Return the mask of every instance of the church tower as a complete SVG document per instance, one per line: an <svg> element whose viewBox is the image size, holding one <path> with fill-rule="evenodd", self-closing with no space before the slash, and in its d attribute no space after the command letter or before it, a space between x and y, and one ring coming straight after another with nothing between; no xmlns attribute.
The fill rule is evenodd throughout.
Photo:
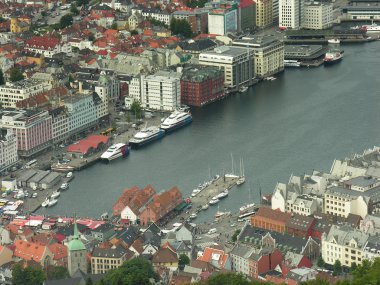
<svg viewBox="0 0 380 285"><path fill-rule="evenodd" d="M68 250L68 269L70 276L73 276L76 272L79 269L85 273L87 273L87 256L86 258L87 251L85 246L79 237L79 233L76 221L76 217L74 217L74 234L71 241L67 244Z"/></svg>

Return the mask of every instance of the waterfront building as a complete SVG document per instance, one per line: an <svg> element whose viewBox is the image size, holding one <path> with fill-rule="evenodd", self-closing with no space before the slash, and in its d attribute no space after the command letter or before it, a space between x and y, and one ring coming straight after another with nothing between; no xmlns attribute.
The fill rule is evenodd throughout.
<svg viewBox="0 0 380 285"><path fill-rule="evenodd" d="M34 36L26 41L24 48L26 50L35 53L43 54L47 58L52 58L56 54L60 53L64 53L71 56L72 49L70 44L59 39L59 38L48 36Z"/></svg>
<svg viewBox="0 0 380 285"><path fill-rule="evenodd" d="M102 274L106 273L111 270L117 269L126 261L132 258L134 254L131 251L120 246L113 246L109 248L95 247L91 254L91 274Z"/></svg>
<svg viewBox="0 0 380 285"><path fill-rule="evenodd" d="M0 171L3 171L8 169L16 163L17 163L18 159L17 148L17 139L16 135L12 129L2 128L0 128Z"/></svg>
<svg viewBox="0 0 380 285"><path fill-rule="evenodd" d="M43 81L31 79L27 79L11 83L7 81L5 85L0 86L0 101L3 108L12 107L10 108L15 108L17 102L27 99L37 94L47 90L51 90L52 86Z"/></svg>
<svg viewBox="0 0 380 285"><path fill-rule="evenodd" d="M214 49L217 45L216 42L210 39L206 38L207 39L202 39L194 40L192 39L180 42L179 42L177 47L176 48L177 51L180 52L192 54L197 57L200 53L210 50Z"/></svg>
<svg viewBox="0 0 380 285"><path fill-rule="evenodd" d="M81 240L79 236L78 226L77 225L76 218L74 218L74 232L71 240L67 243L68 253L68 271L71 277L79 270L83 272L87 272L87 251L85 246Z"/></svg>
<svg viewBox="0 0 380 285"><path fill-rule="evenodd" d="M69 135L68 116L66 110L64 106L60 106L49 110L49 114L51 115L52 119L52 138L54 143L64 141Z"/></svg>
<svg viewBox="0 0 380 285"><path fill-rule="evenodd" d="M360 176L345 181L339 186L329 187L325 193L324 209L326 214L329 214L342 217L346 217L350 214L355 214L360 216L363 218L369 214L376 212L380 210L380 181L375 178L364 176Z"/></svg>
<svg viewBox="0 0 380 285"><path fill-rule="evenodd" d="M224 70L224 83L226 87L232 88L236 88L243 84L248 82L254 77L254 73L253 52L249 48L233 46L220 46L222 47L215 48L214 51L210 51L199 54L199 64L204 65L214 66L220 68Z"/></svg>
<svg viewBox="0 0 380 285"><path fill-rule="evenodd" d="M303 28L308 29L312 29L316 30L321 29L326 29L332 26L333 20L333 2L304 2L304 7Z"/></svg>
<svg viewBox="0 0 380 285"><path fill-rule="evenodd" d="M141 104L143 108L148 108L156 110L167 111L172 111L176 109L180 105L181 101L181 92L180 79L178 75L160 75L156 74L154 75L149 75L147 76L141 75L132 79L129 88L129 98L126 98L126 105L130 97L133 100L138 100ZM129 100L128 105L130 104Z"/></svg>
<svg viewBox="0 0 380 285"><path fill-rule="evenodd" d="M269 208L262 207L259 210L256 214L251 217L251 225L255 227L264 229L274 231L281 233L285 233L286 229L286 224L290 219L292 214L288 213L284 213L278 210L273 210Z"/></svg>
<svg viewBox="0 0 380 285"><path fill-rule="evenodd" d="M257 0L256 3L256 26L260 28L263 28L268 26L272 24L273 22L273 5L272 0Z"/></svg>
<svg viewBox="0 0 380 285"><path fill-rule="evenodd" d="M238 31L249 31L255 28L256 24L256 12L257 6L256 2L255 2L251 0L241 0L238 5Z"/></svg>
<svg viewBox="0 0 380 285"><path fill-rule="evenodd" d="M326 48L321 45L285 45L284 50L284 59L289 60L299 60L305 62L312 61L319 58L324 57L324 56L326 52Z"/></svg>
<svg viewBox="0 0 380 285"><path fill-rule="evenodd" d="M208 24L208 13L206 10L198 9L194 9L193 11L181 10L174 11L172 15L174 19L180 19L188 21L194 34L205 33L207 32Z"/></svg>
<svg viewBox="0 0 380 285"><path fill-rule="evenodd" d="M97 124L97 111L93 96L94 95L85 95L77 94L73 96L68 96L61 99L63 103L67 110L68 120L68 131L70 136L85 130Z"/></svg>
<svg viewBox="0 0 380 285"><path fill-rule="evenodd" d="M237 9L235 8L221 8L219 9L215 9L210 11L208 15L208 33L211 34L221 35L225 35L228 33L233 33L237 32Z"/></svg>
<svg viewBox="0 0 380 285"><path fill-rule="evenodd" d="M285 28L298 30L298 29L302 28L303 23L304 9L304 0L279 0L279 27L281 28Z"/></svg>
<svg viewBox="0 0 380 285"><path fill-rule="evenodd" d="M379 1L350 1L351 3L346 6L342 8L342 18L346 20L375 20L375 21L380 19L380 10Z"/></svg>
<svg viewBox="0 0 380 285"><path fill-rule="evenodd" d="M12 129L17 138L17 148L19 156L28 157L33 155L51 146L52 132L52 119L48 112L43 110L27 110L5 109L0 114L0 128Z"/></svg>
<svg viewBox="0 0 380 285"><path fill-rule="evenodd" d="M183 201L181 193L177 187L174 187L169 190L159 194L155 194L152 199L145 207L141 212L139 216L140 222L143 225L147 225L152 222L154 223L158 221L164 217L177 207Z"/></svg>
<svg viewBox="0 0 380 285"><path fill-rule="evenodd" d="M181 85L181 103L190 106L197 106L199 107L210 103L216 100L221 99L224 95L224 72L217 67L209 66L197 66L195 67L189 68L182 70Z"/></svg>
<svg viewBox="0 0 380 285"><path fill-rule="evenodd" d="M283 71L284 67L284 43L274 36L250 36L248 37L243 37L242 39L233 41L233 46L238 46L245 47L251 49L253 53L254 63L253 62L254 70L254 76L263 78L277 73Z"/></svg>
<svg viewBox="0 0 380 285"><path fill-rule="evenodd" d="M353 263L360 266L364 259L372 259L376 257L380 257L380 252L377 247L372 245L380 244L380 236L371 236L358 230L348 226L340 226L333 225L327 235L325 232L322 236L322 259L328 264L333 265L338 259L342 265L342 266L351 267Z"/></svg>
<svg viewBox="0 0 380 285"><path fill-rule="evenodd" d="M138 222L138 218L141 213L141 209L147 204L156 192L150 184L143 189L140 189L136 186L129 189L125 189L123 193L115 203L112 208L113 210L113 215L116 216L120 215L121 219L124 223L136 224Z"/></svg>

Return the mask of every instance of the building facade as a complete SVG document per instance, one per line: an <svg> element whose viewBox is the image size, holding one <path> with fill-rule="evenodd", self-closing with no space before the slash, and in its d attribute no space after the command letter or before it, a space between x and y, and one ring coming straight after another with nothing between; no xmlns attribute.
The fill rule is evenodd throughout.
<svg viewBox="0 0 380 285"><path fill-rule="evenodd" d="M320 29L326 29L332 26L333 20L333 2L306 2L304 5L304 9L303 28L319 30Z"/></svg>
<svg viewBox="0 0 380 285"><path fill-rule="evenodd" d="M173 18L176 19L180 19L188 21L194 34L205 33L207 33L206 32L208 28L208 15L207 11L202 10L198 9L194 9L193 11L182 10L178 10L173 13Z"/></svg>
<svg viewBox="0 0 380 285"><path fill-rule="evenodd" d="M8 169L18 161L17 146L17 139L16 135L12 129L2 128L0 130L0 171L3 171Z"/></svg>
<svg viewBox="0 0 380 285"><path fill-rule="evenodd" d="M279 0L279 28L295 29L297 30L301 28L303 24L304 8L304 0Z"/></svg>
<svg viewBox="0 0 380 285"><path fill-rule="evenodd" d="M254 72L253 55L252 51L248 48L231 46L220 46L222 47L215 48L214 51L210 51L199 54L199 64L204 65L214 66L224 70L224 83L226 87L231 88L237 88L241 85L250 81L254 76Z"/></svg>
<svg viewBox="0 0 380 285"><path fill-rule="evenodd" d="M244 37L240 40L233 41L233 45L236 46L246 47L251 49L253 53L254 57L254 76L263 78L271 75L275 74L284 70L284 43L273 36L258 36L256 37Z"/></svg>
<svg viewBox="0 0 380 285"><path fill-rule="evenodd" d="M233 33L237 31L237 9L233 8L229 9L215 9L210 11L208 15L208 33L210 34L225 35L230 32L231 33Z"/></svg>
<svg viewBox="0 0 380 285"><path fill-rule="evenodd" d="M199 107L210 103L216 100L221 99L224 95L224 72L216 67L208 66L207 67L193 68L182 71L181 84L181 103L190 106L197 106Z"/></svg>
<svg viewBox="0 0 380 285"><path fill-rule="evenodd" d="M44 54L43 55L48 58L52 58L54 54L63 53L64 53L68 55L71 55L72 51L71 46L68 42L64 42L57 38L46 36L35 36L30 39L28 39L25 43L24 49L34 53Z"/></svg>
<svg viewBox="0 0 380 285"><path fill-rule="evenodd" d="M102 274L106 273L111 270L119 268L127 259L129 257L133 256L133 253L125 249L120 246L113 246L110 248L105 248L95 247L91 255L91 274Z"/></svg>
<svg viewBox="0 0 380 285"><path fill-rule="evenodd" d="M79 232L76 221L75 219L74 224L74 234L71 240L69 241L67 245L68 251L68 271L71 277L79 270L83 272L87 272L87 251L85 246L81 240L79 236Z"/></svg>
<svg viewBox="0 0 380 285"><path fill-rule="evenodd" d="M17 138L17 148L19 156L25 157L29 157L51 146L52 134L52 119L48 112L49 111L43 111L7 109L2 111L0 122L0 128L12 129Z"/></svg>
<svg viewBox="0 0 380 285"><path fill-rule="evenodd" d="M0 86L0 101L3 108L11 107L12 108L16 108L16 103L20 101L24 100L44 91L52 89L52 86L43 81L30 79L26 79L16 82L8 82L4 85Z"/></svg>
<svg viewBox="0 0 380 285"><path fill-rule="evenodd" d="M257 7L256 2L255 2L251 0L241 0L238 6L238 17L239 21L238 22L238 31L249 31L255 28L256 24L256 11Z"/></svg>
<svg viewBox="0 0 380 285"><path fill-rule="evenodd" d="M272 24L273 22L273 5L272 0L257 0L256 3L256 23L257 27L263 28L268 26Z"/></svg>
<svg viewBox="0 0 380 285"><path fill-rule="evenodd" d="M54 143L63 141L64 140L69 137L68 115L64 106L61 106L56 108L49 110L49 112L52 118L52 138Z"/></svg>

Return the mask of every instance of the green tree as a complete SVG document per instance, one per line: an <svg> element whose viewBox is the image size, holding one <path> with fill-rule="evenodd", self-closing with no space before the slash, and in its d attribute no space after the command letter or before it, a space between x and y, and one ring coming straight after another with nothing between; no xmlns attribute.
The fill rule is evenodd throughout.
<svg viewBox="0 0 380 285"><path fill-rule="evenodd" d="M330 283L326 280L322 280L318 278L316 279L305 282L301 282L300 285L330 285Z"/></svg>
<svg viewBox="0 0 380 285"><path fill-rule="evenodd" d="M93 283L92 279L88 277L86 281L86 284L84 285L93 285Z"/></svg>
<svg viewBox="0 0 380 285"><path fill-rule="evenodd" d="M189 38L191 37L193 33L192 32L191 27L188 21L184 19L178 19L172 18L171 22L170 23L170 29L173 34L179 34L187 38Z"/></svg>
<svg viewBox="0 0 380 285"><path fill-rule="evenodd" d="M232 242L236 242L237 240L237 238L241 231L242 230L239 229L235 230L235 231L231 238Z"/></svg>
<svg viewBox="0 0 380 285"><path fill-rule="evenodd" d="M131 32L130 30L131 35L138 35L138 31L136 30L132 30Z"/></svg>
<svg viewBox="0 0 380 285"><path fill-rule="evenodd" d="M66 267L58 266L51 267L50 266L47 274L47 279L51 280L52 279L62 279L70 277L68 271Z"/></svg>
<svg viewBox="0 0 380 285"><path fill-rule="evenodd" d="M179 257L179 268L182 269L186 266L184 265L186 265L190 264L190 260L188 256L184 254L181 254Z"/></svg>
<svg viewBox="0 0 380 285"><path fill-rule="evenodd" d="M65 28L72 25L73 23L73 19L72 14L67 14L61 17L59 25L61 29Z"/></svg>
<svg viewBox="0 0 380 285"><path fill-rule="evenodd" d="M135 100L132 104L130 109L135 115L137 119L141 118L142 108L140 102Z"/></svg>
<svg viewBox="0 0 380 285"><path fill-rule="evenodd" d="M186 3L187 6L191 8L203 8L204 6L207 2L207 0L188 0Z"/></svg>
<svg viewBox="0 0 380 285"><path fill-rule="evenodd" d="M18 264L13 267L12 274L12 284L15 285L33 284L34 285L42 285L44 280L45 280L45 276L42 270L40 269L34 269L30 267L27 267L24 269Z"/></svg>
<svg viewBox="0 0 380 285"><path fill-rule="evenodd" d="M336 260L333 266L333 275L336 276L340 274L341 274L342 270L341 262L338 260Z"/></svg>
<svg viewBox="0 0 380 285"><path fill-rule="evenodd" d="M321 255L318 257L317 264L317 265L319 268L323 268L325 264L325 263Z"/></svg>
<svg viewBox="0 0 380 285"><path fill-rule="evenodd" d="M87 5L89 2L89 0L77 0L76 2L77 6Z"/></svg>
<svg viewBox="0 0 380 285"><path fill-rule="evenodd" d="M88 40L94 42L96 40L94 35L92 33L88 36Z"/></svg>
<svg viewBox="0 0 380 285"><path fill-rule="evenodd" d="M4 85L5 83L5 81L2 69L0 69L0 85Z"/></svg>
<svg viewBox="0 0 380 285"><path fill-rule="evenodd" d="M111 29L117 30L118 27L116 22L111 25Z"/></svg>
<svg viewBox="0 0 380 285"><path fill-rule="evenodd" d="M41 14L42 17L46 17L47 16L47 12L46 11L42 11Z"/></svg>
<svg viewBox="0 0 380 285"><path fill-rule="evenodd" d="M79 11L75 3L72 3L71 5L70 12L74 15L79 15Z"/></svg>
<svg viewBox="0 0 380 285"><path fill-rule="evenodd" d="M225 274L218 274L208 279L207 284L208 285L248 285L253 284L245 278L242 274L227 273Z"/></svg>
<svg viewBox="0 0 380 285"><path fill-rule="evenodd" d="M354 261L351 265L350 270L350 272L352 272L356 270L357 269L357 265Z"/></svg>
<svg viewBox="0 0 380 285"><path fill-rule="evenodd" d="M10 81L12 82L16 82L24 79L24 76L20 69L14 68L12 68L10 72Z"/></svg>

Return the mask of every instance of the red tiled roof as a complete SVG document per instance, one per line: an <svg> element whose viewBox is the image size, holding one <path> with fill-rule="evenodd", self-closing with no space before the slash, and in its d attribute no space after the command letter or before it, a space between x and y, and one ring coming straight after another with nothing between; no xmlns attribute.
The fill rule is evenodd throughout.
<svg viewBox="0 0 380 285"><path fill-rule="evenodd" d="M152 259L152 263L173 263L178 262L178 259L177 254L170 249L168 248L161 248L153 255Z"/></svg>
<svg viewBox="0 0 380 285"><path fill-rule="evenodd" d="M26 47L44 49L53 49L58 45L60 44L60 40L57 38L46 36L35 36L30 39L26 41Z"/></svg>
<svg viewBox="0 0 380 285"><path fill-rule="evenodd" d="M41 245L37 243L28 242L19 240L16 240L14 243L15 248L14 252L14 256L26 260L33 260L37 262L41 262L42 257L46 250L46 246Z"/></svg>
<svg viewBox="0 0 380 285"><path fill-rule="evenodd" d="M68 146L67 149L68 152L74 152L78 153L87 154L90 149L95 149L99 147L102 144L106 145L109 141L109 137L101 135L93 135L86 138L87 139L80 140L77 144L73 144Z"/></svg>
<svg viewBox="0 0 380 285"><path fill-rule="evenodd" d="M54 257L52 258L55 260L59 260L65 258L67 258L68 254L68 252L67 247L63 245L58 243L55 243L48 246L49 250L53 253Z"/></svg>
<svg viewBox="0 0 380 285"><path fill-rule="evenodd" d="M218 263L220 267L220 268L224 268L225 264L228 259L228 254L224 254L226 253L222 250L217 249L208 247L207 246L204 250L203 255L197 258L197 260L205 261L206 262L211 263L213 256L219 256Z"/></svg>
<svg viewBox="0 0 380 285"><path fill-rule="evenodd" d="M265 207L261 207L254 217L255 218L260 218L260 217L278 221L285 223L291 218L291 214L282 212L279 210L273 210L270 208Z"/></svg>

